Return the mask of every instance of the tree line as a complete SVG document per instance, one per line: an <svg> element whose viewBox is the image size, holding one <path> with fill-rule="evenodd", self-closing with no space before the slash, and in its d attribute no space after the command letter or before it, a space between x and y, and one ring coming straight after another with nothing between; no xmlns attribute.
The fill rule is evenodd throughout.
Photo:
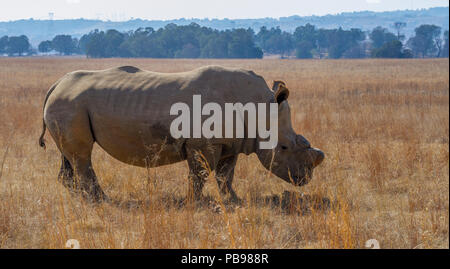
<svg viewBox="0 0 450 269"><path fill-rule="evenodd" d="M415 29L415 35L406 40L404 35L401 34L401 29L407 25L402 22L397 22L393 25L397 33L392 33L387 29L379 26L368 32L364 32L360 29L354 28L347 30L341 28L335 29L318 29L314 25L308 24L296 28L293 34L282 31L278 28L274 28L268 29L264 26L255 37L256 44L260 46L265 53L279 54L283 57L284 56L294 55L298 58L329 58L333 59L344 58L364 58L368 57L379 58L446 57L449 55L449 33L447 29L441 36L441 28L434 25L421 25Z"/></svg>
<svg viewBox="0 0 450 269"><path fill-rule="evenodd" d="M169 24L157 30L149 27L127 32L122 32L112 29L105 31L94 30L78 39L67 35L57 35L51 40L42 41L38 46L37 51L44 53L55 51L63 55L82 54L94 58L125 57L166 58L262 58L264 54L276 54L282 57L294 57L302 59L315 58L329 58L333 59L346 58L364 58L368 57L379 58L449 57L449 34L447 29L442 35L442 30L439 26L425 24L415 28L415 35L406 40L401 30L407 25L402 22L398 22L393 25L395 32L391 32L386 28L378 27L366 32L356 28L345 30L341 28L335 29L322 29L310 24L297 27L293 33L282 31L279 27L273 28L261 27L257 34L250 28L246 29L216 30L193 23L183 26ZM19 36L4 36L0 38L0 54L7 54L11 56L36 53L36 49L32 48L26 35Z"/></svg>

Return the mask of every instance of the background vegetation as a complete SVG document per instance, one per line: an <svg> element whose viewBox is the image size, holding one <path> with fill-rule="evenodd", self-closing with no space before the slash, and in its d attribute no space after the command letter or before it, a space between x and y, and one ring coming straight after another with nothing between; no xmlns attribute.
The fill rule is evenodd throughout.
<svg viewBox="0 0 450 269"><path fill-rule="evenodd" d="M228 30L240 28L257 30L264 26L269 28L279 28L292 34L299 25L313 24L318 28L333 29L339 26L346 30L353 28L359 28L366 32L371 30L378 25L384 28L392 29L394 23L399 21L407 23L403 30L407 38L414 35L414 29L423 24L433 24L445 29L449 29L449 6L415 10L405 10L381 12L364 11L358 12L347 12L322 16L294 16L275 18L237 19L209 19L183 18L172 20L152 20L117 18L113 17L109 20L104 21L100 20L78 19L61 20L45 18L37 19L26 19L14 21L0 21L0 36L9 36L24 35L28 36L33 46L37 46L42 40L50 40L55 36L61 34L67 34L79 39L83 35L97 29L104 31L114 28L120 32L128 32L143 27L151 27L155 29L163 28L168 24L187 25L195 23L203 27L207 27L219 30Z"/></svg>
<svg viewBox="0 0 450 269"><path fill-rule="evenodd" d="M339 29L319 29L310 24L297 27L292 34L282 31L279 27L269 29L262 27L256 35L252 29L215 30L193 23L186 26L178 26L174 24L169 24L157 30L150 27L127 32L120 32L114 29L105 31L95 30L82 36L79 40L68 35L57 35L52 40L42 41L38 47L39 53L47 53L53 50L63 55L84 54L91 58L133 57L144 58L262 58L264 54L268 55L273 54L279 55L283 58L287 57L308 58L362 58L371 57L378 58L449 57L449 40L448 29L443 34L440 26L425 24L415 28L415 35L406 40L401 30L407 25L403 22L395 22L396 33L392 33L387 29L379 26L367 33L355 27L349 30ZM34 53L27 37L23 36L5 36L0 39L0 53L6 53L12 56Z"/></svg>

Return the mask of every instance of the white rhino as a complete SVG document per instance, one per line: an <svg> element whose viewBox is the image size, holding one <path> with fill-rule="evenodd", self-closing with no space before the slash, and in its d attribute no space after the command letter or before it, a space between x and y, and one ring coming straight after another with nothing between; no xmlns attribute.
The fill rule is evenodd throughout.
<svg viewBox="0 0 450 269"><path fill-rule="evenodd" d="M304 185L311 179L313 169L323 161L325 155L319 150L311 147L309 142L301 135L295 133L291 125L290 110L287 100L289 92L284 83L280 81L275 81L271 91L263 78L250 71L213 66L203 67L192 71L179 73L160 73L145 71L129 65L100 71L76 71L67 74L56 82L49 90L46 96L43 109L43 131L39 140L40 146L45 148L44 135L47 126L51 135L62 155L61 169L58 177L66 187L74 191L79 191L87 198L93 201L100 201L108 199L99 185L91 163L91 154L94 142L116 159L126 163L142 167L155 167L187 160L190 171L189 195L196 199L200 198L205 179L208 175L205 171L205 161L209 171L214 171L221 192L233 199L238 199L232 188L232 182L237 158L240 153L247 154L256 153L263 166L282 179L296 185ZM193 95L201 95L202 102L229 103L278 103L278 145L273 149L261 149L258 142L261 138L182 138L174 139L169 131L171 122L177 117L169 113L172 104L179 102L191 104Z"/></svg>

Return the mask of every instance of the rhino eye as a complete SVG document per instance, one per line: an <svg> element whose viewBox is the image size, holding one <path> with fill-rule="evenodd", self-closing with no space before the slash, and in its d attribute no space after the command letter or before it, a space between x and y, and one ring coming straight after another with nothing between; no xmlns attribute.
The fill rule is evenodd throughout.
<svg viewBox="0 0 450 269"><path fill-rule="evenodd" d="M287 146L283 145L281 145L281 149L283 150L287 150L288 149Z"/></svg>

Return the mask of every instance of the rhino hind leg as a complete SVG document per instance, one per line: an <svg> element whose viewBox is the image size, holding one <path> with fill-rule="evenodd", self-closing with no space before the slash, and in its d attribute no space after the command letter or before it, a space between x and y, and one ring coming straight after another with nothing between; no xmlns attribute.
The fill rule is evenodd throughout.
<svg viewBox="0 0 450 269"><path fill-rule="evenodd" d="M83 197L92 202L100 202L108 199L107 198L99 184L91 163L91 155L94 141L94 137L91 129L88 115L83 113L75 114L66 115L63 119L57 117L57 120L49 121L47 125L50 132L58 148L61 152L63 156L61 169L59 174L59 178L63 185L73 192L77 193L81 193Z"/></svg>
<svg viewBox="0 0 450 269"><path fill-rule="evenodd" d="M68 159L62 155L62 163L58 178L61 183L72 192L76 193L80 192L84 198L90 201L99 202L107 199L99 184L96 176L91 164L84 165L78 160L73 162L78 166L77 167L74 172L74 170Z"/></svg>
<svg viewBox="0 0 450 269"><path fill-rule="evenodd" d="M77 184L76 190L81 192L82 196L89 201L94 202L100 202L109 200L101 188L99 184L95 173L92 167L91 160L76 159L74 160L75 166L75 176Z"/></svg>
<svg viewBox="0 0 450 269"><path fill-rule="evenodd" d="M235 166L236 166L237 156L233 156L227 158L221 159L218 163L216 169L216 179L221 195L229 198L233 202L240 202L240 200L236 194L232 187L232 182L233 182Z"/></svg>

